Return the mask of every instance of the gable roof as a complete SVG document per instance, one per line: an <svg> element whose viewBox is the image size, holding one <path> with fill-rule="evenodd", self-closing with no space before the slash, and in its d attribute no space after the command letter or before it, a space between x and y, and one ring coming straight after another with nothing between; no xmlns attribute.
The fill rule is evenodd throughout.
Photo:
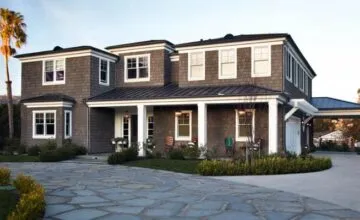
<svg viewBox="0 0 360 220"><path fill-rule="evenodd" d="M106 51L90 46L85 45L85 46L70 47L66 48L56 47L52 50L41 51L37 52L21 54L13 56L16 58L22 58L36 56L47 55L60 53L73 52L87 50L92 50L101 53L117 58L117 56L116 55Z"/></svg>
<svg viewBox="0 0 360 220"><path fill-rule="evenodd" d="M317 109L322 110L333 110L360 109L360 104L352 102L342 100L328 97L313 97L311 102Z"/></svg>
<svg viewBox="0 0 360 220"><path fill-rule="evenodd" d="M262 95L267 95L280 94L280 91L273 90L252 85L223 86L213 86L193 87L189 87L183 88L173 84L169 84L165 86L139 87L117 88L96 96L90 98L88 101L107 101L111 100L115 101L130 100L162 99L187 98L219 97L234 96Z"/></svg>
<svg viewBox="0 0 360 220"><path fill-rule="evenodd" d="M49 93L40 96L32 97L24 99L21 100L21 103L36 102L47 102L62 101L75 103L76 102L74 98L64 94L60 93Z"/></svg>
<svg viewBox="0 0 360 220"><path fill-rule="evenodd" d="M130 47L141 46L156 44L164 43L170 45L172 47L175 45L169 41L165 40L147 40L149 41L144 41L128 43L116 45L108 46L104 48L107 49L113 49Z"/></svg>

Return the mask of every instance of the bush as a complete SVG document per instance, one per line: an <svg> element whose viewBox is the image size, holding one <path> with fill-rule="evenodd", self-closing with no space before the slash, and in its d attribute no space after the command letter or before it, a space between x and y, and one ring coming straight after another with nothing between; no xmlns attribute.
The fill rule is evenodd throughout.
<svg viewBox="0 0 360 220"><path fill-rule="evenodd" d="M323 151L328 151L345 152L349 152L351 149L349 147L346 143L341 143L343 144L339 145L335 142L331 141L323 141L318 148L318 150Z"/></svg>
<svg viewBox="0 0 360 220"><path fill-rule="evenodd" d="M224 176L243 175L268 175L279 174L298 173L302 173L319 171L331 168L332 164L331 160L328 158L315 158L306 156L293 158L287 158L276 156L270 156L268 157L262 158L255 160L251 163L252 164L238 161L220 160L205 160L200 163L197 167L197 172L202 175L211 176L219 176L226 175Z"/></svg>
<svg viewBox="0 0 360 220"><path fill-rule="evenodd" d="M185 146L182 151L183 151L183 153L184 157L188 159L188 158L191 159L195 159L199 158L200 154L200 151L197 145L192 145L194 146L189 145L187 146Z"/></svg>
<svg viewBox="0 0 360 220"><path fill-rule="evenodd" d="M9 185L10 183L10 175L11 173L9 169L4 167L2 168L0 168L0 185Z"/></svg>
<svg viewBox="0 0 360 220"><path fill-rule="evenodd" d="M41 162L55 162L72 159L76 156L73 150L74 149L63 147L62 147L55 150L43 151L41 152L39 158Z"/></svg>
<svg viewBox="0 0 360 220"><path fill-rule="evenodd" d="M55 140L48 140L47 142L41 145L40 144L40 149L42 152L56 150L57 148L57 144Z"/></svg>
<svg viewBox="0 0 360 220"><path fill-rule="evenodd" d="M67 148L71 148L73 151L75 155L85 155L87 153L87 149L85 147L72 143L72 140L70 139L68 139L64 141L63 147Z"/></svg>
<svg viewBox="0 0 360 220"><path fill-rule="evenodd" d="M26 146L20 143L20 139L18 138L11 138L13 139L6 138L5 140L4 147L4 151L11 155L15 153L16 152L18 154L22 154L26 153Z"/></svg>
<svg viewBox="0 0 360 220"><path fill-rule="evenodd" d="M108 164L122 164L129 161L133 161L138 159L138 151L137 147L134 147L134 146L127 149L125 149L121 152L117 152L112 154L108 157Z"/></svg>
<svg viewBox="0 0 360 220"><path fill-rule="evenodd" d="M45 209L45 192L44 188L33 179L31 177L22 175L20 173L14 181L14 185L20 193L20 199L16 206L15 210L8 215L8 220L18 220L37 219L41 219L44 213Z"/></svg>
<svg viewBox="0 0 360 220"><path fill-rule="evenodd" d="M35 145L31 147L28 149L28 155L31 156L38 156L40 154L40 150L41 151L39 146Z"/></svg>
<svg viewBox="0 0 360 220"><path fill-rule="evenodd" d="M185 159L183 151L180 149L172 149L169 153L169 159L178 160L183 160Z"/></svg>

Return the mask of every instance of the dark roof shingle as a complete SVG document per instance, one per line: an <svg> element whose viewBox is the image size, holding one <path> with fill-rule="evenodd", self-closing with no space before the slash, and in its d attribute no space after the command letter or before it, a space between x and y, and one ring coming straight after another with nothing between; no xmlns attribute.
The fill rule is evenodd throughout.
<svg viewBox="0 0 360 220"><path fill-rule="evenodd" d="M31 102L46 102L59 101L63 101L75 103L76 102L74 98L71 97L64 94L58 93L49 93L40 96L32 97L24 99L21 100L22 103Z"/></svg>
<svg viewBox="0 0 360 220"><path fill-rule="evenodd" d="M116 45L109 46L105 47L105 49L109 49L122 48L128 47L141 46L155 44L164 43L170 45L172 47L175 45L169 41L165 40L147 40L149 41L144 41L128 43Z"/></svg>
<svg viewBox="0 0 360 220"><path fill-rule="evenodd" d="M356 109L360 109L360 104L342 100L337 99L328 97L313 97L311 102L313 106L320 110L337 110Z"/></svg>
<svg viewBox="0 0 360 220"><path fill-rule="evenodd" d="M104 101L115 100L119 101L130 100L161 99L180 98L191 98L214 97L239 96L254 95L268 95L277 94L281 93L278 91L251 85L224 86L190 87L183 88L173 84L169 84L165 86L142 87L130 88L117 88L94 97L91 98L87 101Z"/></svg>

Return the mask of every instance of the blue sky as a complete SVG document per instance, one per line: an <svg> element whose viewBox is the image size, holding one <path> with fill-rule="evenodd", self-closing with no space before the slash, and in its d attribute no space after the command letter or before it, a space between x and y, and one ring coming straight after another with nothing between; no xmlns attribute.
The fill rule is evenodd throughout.
<svg viewBox="0 0 360 220"><path fill-rule="evenodd" d="M360 50L360 31L359 27L360 17L360 1L298 0L287 1L283 0L254 0L250 1L238 0L231 1L193 0L179 0L175 1L163 0L106 0L100 1L86 0L1 0L0 7L5 7L20 12L24 15L27 24L28 44L17 53L32 52L51 49L57 45L64 47L84 45L90 45L101 48L110 45L152 39L166 39L174 43L178 43L218 37L223 37L226 33L239 34L283 32L290 33L299 47L318 75L314 80L313 89L313 96L330 96L351 101L355 101L357 97L357 90L360 86L359 74ZM13 89L16 94L20 94L20 63L13 58L9 64L14 85ZM0 94L5 93L4 72L4 65L2 57L0 63Z"/></svg>

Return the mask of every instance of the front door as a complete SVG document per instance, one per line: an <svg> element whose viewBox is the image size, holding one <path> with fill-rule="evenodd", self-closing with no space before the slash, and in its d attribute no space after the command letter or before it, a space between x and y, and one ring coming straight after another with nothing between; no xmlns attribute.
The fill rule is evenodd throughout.
<svg viewBox="0 0 360 220"><path fill-rule="evenodd" d="M300 154L301 152L301 121L299 118L295 117L291 117L286 123L286 150L293 153Z"/></svg>
<svg viewBox="0 0 360 220"><path fill-rule="evenodd" d="M136 144L138 140L137 134L138 132L138 119L137 115L131 115L131 133L130 131L131 139L131 144Z"/></svg>

